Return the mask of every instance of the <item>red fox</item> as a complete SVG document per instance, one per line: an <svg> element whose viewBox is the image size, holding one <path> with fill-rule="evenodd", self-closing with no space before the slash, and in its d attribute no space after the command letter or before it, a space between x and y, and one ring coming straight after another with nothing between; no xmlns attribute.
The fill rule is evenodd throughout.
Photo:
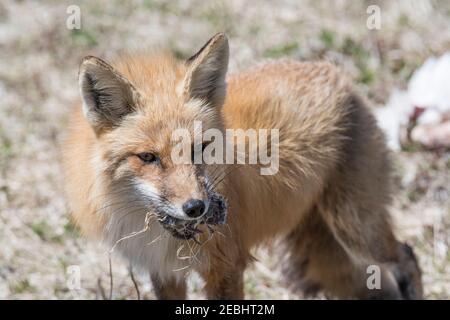
<svg viewBox="0 0 450 320"><path fill-rule="evenodd" d="M67 193L75 221L84 233L102 240L136 267L149 273L157 299L186 299L185 277L191 269L198 272L205 281L205 292L209 299L244 299L243 280L244 269L253 261L251 250L276 238L283 240L286 259L286 276L292 289L311 295L323 292L327 297L369 299L422 299L421 272L411 247L398 241L393 232L388 211L392 190L390 180L391 166L384 138L365 102L339 68L327 62L270 61L227 77L229 50L227 37L221 33L211 38L198 52L186 61L180 61L165 51L123 56L111 64L90 55L82 61L79 73L81 104L71 117L71 128L64 150ZM193 134L195 122L201 122L203 132L211 128L223 133L229 129L277 129L279 133L277 144L269 143L268 151L278 150L278 166L275 174L260 174L261 164L175 162L173 132L182 128ZM368 284L370 266L379 271L379 285L374 287ZM209 146L204 142L187 147L202 151Z"/></svg>

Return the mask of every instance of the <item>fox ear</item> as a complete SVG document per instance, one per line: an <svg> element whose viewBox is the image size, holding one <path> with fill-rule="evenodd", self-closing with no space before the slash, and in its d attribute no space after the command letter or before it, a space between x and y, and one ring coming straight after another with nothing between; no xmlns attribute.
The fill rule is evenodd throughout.
<svg viewBox="0 0 450 320"><path fill-rule="evenodd" d="M225 79L228 66L229 51L228 40L225 34L219 33L213 37L194 55L186 61L188 69L184 84L184 91L188 98L196 98L205 101L208 105L221 106L224 102L226 91L226 84Z"/></svg>
<svg viewBox="0 0 450 320"><path fill-rule="evenodd" d="M124 77L114 70L112 66L100 59L92 56L89 56L84 58L81 64L79 74L79 84L82 100L84 114L96 133L98 134L117 125L124 116L135 110L135 103L138 94L133 85Z"/></svg>

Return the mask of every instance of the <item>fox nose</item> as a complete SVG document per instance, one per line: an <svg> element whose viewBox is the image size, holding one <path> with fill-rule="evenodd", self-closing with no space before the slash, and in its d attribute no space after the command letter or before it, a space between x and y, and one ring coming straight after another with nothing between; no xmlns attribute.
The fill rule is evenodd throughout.
<svg viewBox="0 0 450 320"><path fill-rule="evenodd" d="M191 199L189 200L183 204L182 208L185 214L191 218L195 218L200 217L203 213L205 209L205 205L204 201L197 199Z"/></svg>

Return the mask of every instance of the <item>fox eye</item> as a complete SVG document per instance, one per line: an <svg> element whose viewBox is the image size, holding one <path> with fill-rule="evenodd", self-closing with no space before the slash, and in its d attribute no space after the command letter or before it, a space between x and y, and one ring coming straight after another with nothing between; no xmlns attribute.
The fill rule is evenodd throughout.
<svg viewBox="0 0 450 320"><path fill-rule="evenodd" d="M140 159L140 160L146 164L148 164L153 163L157 161L157 157L154 154L146 152L145 152L137 154L137 155Z"/></svg>

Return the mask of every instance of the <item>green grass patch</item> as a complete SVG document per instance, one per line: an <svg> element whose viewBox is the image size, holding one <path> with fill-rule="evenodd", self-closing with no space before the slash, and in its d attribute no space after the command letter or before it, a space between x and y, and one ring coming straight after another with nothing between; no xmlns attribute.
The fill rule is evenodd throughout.
<svg viewBox="0 0 450 320"><path fill-rule="evenodd" d="M330 49L334 47L335 43L335 33L329 30L322 30L319 36L320 39L326 48Z"/></svg>
<svg viewBox="0 0 450 320"><path fill-rule="evenodd" d="M56 235L53 229L48 223L44 221L40 221L32 224L30 226L33 232L41 238L42 240L47 241L59 243L62 243L63 241L62 235Z"/></svg>
<svg viewBox="0 0 450 320"><path fill-rule="evenodd" d="M272 58L276 58L284 56L290 55L297 50L299 46L297 42L289 42L284 44L267 49L263 54L265 57Z"/></svg>
<svg viewBox="0 0 450 320"><path fill-rule="evenodd" d="M71 31L71 36L74 42L78 45L92 47L96 45L98 43L95 37L91 32L81 29L74 29L72 30Z"/></svg>
<svg viewBox="0 0 450 320"><path fill-rule="evenodd" d="M366 49L351 38L347 36L343 42L341 48L342 53L349 56L353 58L354 61L360 72L357 80L362 83L369 85L373 83L375 79L375 71L370 68L369 65L370 53Z"/></svg>
<svg viewBox="0 0 450 320"><path fill-rule="evenodd" d="M28 279L23 279L25 280L20 280L11 285L10 286L10 291L16 294L18 294L26 292L35 292L36 290L36 288L31 285Z"/></svg>
<svg viewBox="0 0 450 320"><path fill-rule="evenodd" d="M64 233L67 235L74 237L79 237L80 235L79 229L76 226L72 221L73 220L69 220L64 226Z"/></svg>

